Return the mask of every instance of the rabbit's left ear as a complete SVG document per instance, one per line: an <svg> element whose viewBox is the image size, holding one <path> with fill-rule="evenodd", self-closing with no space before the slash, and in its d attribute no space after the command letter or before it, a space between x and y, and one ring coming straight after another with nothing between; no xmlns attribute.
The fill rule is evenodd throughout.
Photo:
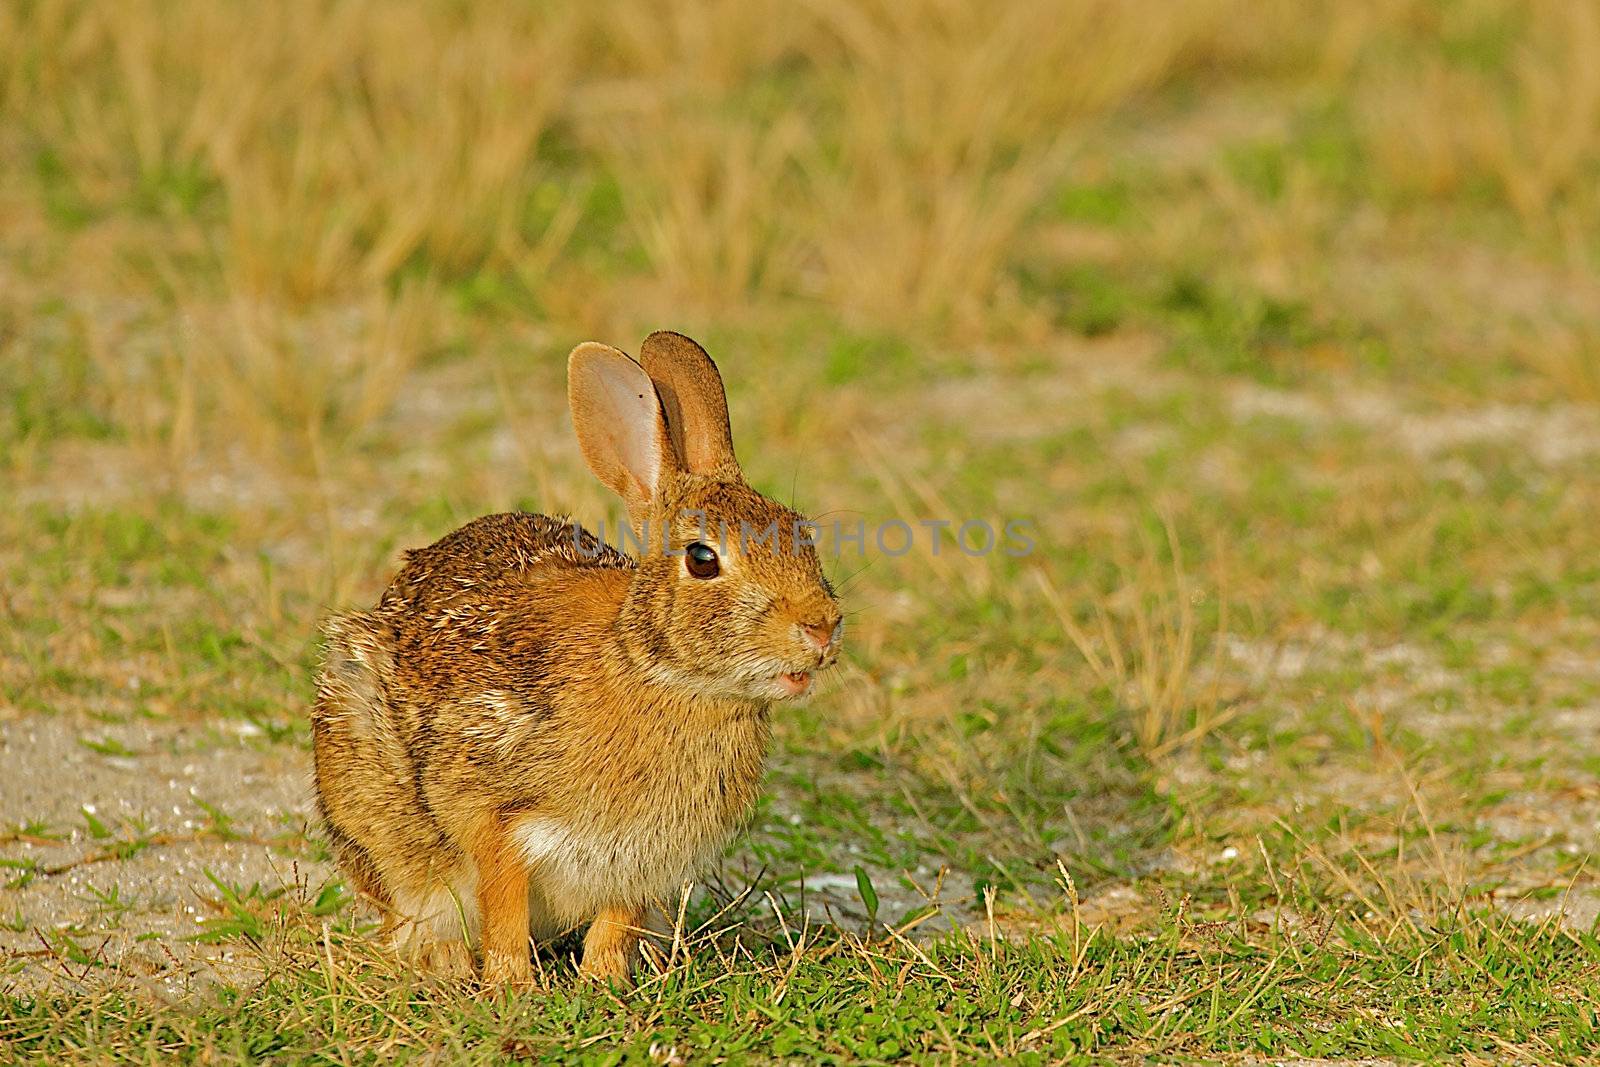
<svg viewBox="0 0 1600 1067"><path fill-rule="evenodd" d="M665 410L668 433L683 468L693 473L742 482L742 473L734 453L727 402L722 379L713 361L702 347L688 337L671 331L656 331L646 338L640 349L641 364L654 383Z"/></svg>
<svg viewBox="0 0 1600 1067"><path fill-rule="evenodd" d="M678 467L668 436L658 394L649 376L637 363L616 348L589 341L575 348L569 356L569 402L580 449L593 474L621 497L636 528L649 517L653 501L666 474Z"/></svg>

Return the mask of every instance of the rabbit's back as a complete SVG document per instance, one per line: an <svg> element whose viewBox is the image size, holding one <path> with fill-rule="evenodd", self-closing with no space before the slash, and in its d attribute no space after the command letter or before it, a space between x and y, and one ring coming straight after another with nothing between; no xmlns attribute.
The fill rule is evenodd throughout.
<svg viewBox="0 0 1600 1067"><path fill-rule="evenodd" d="M377 613L396 626L419 621L433 624L449 616L450 612L487 594L513 594L530 581L557 571L589 569L634 569L635 562L571 520L537 514L516 512L487 515L469 522L429 546L405 552L405 563L379 601Z"/></svg>
<svg viewBox="0 0 1600 1067"><path fill-rule="evenodd" d="M635 570L635 561L569 520L528 513L502 513L475 519L429 546L407 552L404 563L370 616L393 656L398 691L426 704L469 697L490 690L508 690L531 695L551 683L551 656L587 628L573 609L573 599L590 590L607 602L620 594Z"/></svg>

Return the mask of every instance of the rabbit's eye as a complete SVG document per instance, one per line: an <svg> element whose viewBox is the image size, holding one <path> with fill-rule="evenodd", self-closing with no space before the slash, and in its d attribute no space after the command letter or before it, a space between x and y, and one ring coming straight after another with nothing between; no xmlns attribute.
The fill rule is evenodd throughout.
<svg viewBox="0 0 1600 1067"><path fill-rule="evenodd" d="M702 542L695 542L688 545L685 550L686 567L691 575L700 579L714 578L719 572L719 560L716 551L710 546Z"/></svg>

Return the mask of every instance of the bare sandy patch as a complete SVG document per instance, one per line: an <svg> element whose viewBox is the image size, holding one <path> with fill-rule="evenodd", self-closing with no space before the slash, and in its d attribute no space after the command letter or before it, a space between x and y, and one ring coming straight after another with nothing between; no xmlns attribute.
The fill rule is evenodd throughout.
<svg viewBox="0 0 1600 1067"><path fill-rule="evenodd" d="M311 813L305 754L284 746L262 746L247 735L251 724L205 726L169 723L103 724L69 715L6 722L0 730L0 817L14 830L0 848L9 885L0 936L9 982L26 986L120 974L167 996L179 996L195 982L226 973L243 962L234 950L195 940L220 913L218 881L236 889L275 892L318 886L332 872L304 855L303 832Z"/></svg>

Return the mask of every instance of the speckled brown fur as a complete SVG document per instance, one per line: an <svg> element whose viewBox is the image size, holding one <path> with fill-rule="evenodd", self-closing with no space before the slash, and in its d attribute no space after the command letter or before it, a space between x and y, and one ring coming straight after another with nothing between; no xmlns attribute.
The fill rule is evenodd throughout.
<svg viewBox="0 0 1600 1067"><path fill-rule="evenodd" d="M612 348L581 345L571 359L573 419L591 469L623 498L651 542L634 560L563 519L517 513L483 517L410 554L375 609L331 618L313 721L318 801L335 854L354 884L386 910L385 934L421 966L462 973L476 942L487 982L520 982L529 977L528 936L545 937L592 921L582 962L586 974L627 981L646 907L667 897L728 839L756 800L769 733L769 707L834 662L841 633L840 613L813 549L792 543L796 515L746 486L733 455L720 378L700 347L676 334L654 334L642 348L643 369ZM719 545L720 572L708 581L689 574L681 549L696 539ZM741 539L740 531L774 525L781 535L770 543Z"/></svg>

